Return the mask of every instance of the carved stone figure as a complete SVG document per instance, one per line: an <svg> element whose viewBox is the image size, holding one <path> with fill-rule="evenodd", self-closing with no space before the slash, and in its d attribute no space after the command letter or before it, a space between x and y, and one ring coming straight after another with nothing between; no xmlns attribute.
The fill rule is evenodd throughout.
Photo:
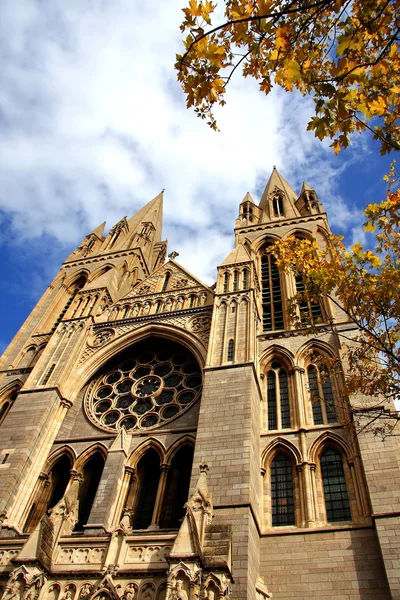
<svg viewBox="0 0 400 600"><path fill-rule="evenodd" d="M20 585L18 581L13 581L6 587L3 598L5 600L20 600L21 596Z"/></svg>
<svg viewBox="0 0 400 600"><path fill-rule="evenodd" d="M172 600L188 600L188 596L186 592L183 587L183 583L182 580L177 580L175 584L175 586L172 590L171 596L170 596Z"/></svg>
<svg viewBox="0 0 400 600"><path fill-rule="evenodd" d="M89 583L85 583L82 587L80 591L79 598L82 599L87 598L90 594L92 590L93 585Z"/></svg>
<svg viewBox="0 0 400 600"><path fill-rule="evenodd" d="M25 600L35 600L38 594L38 592L35 587L33 587L33 586L29 588L25 596Z"/></svg>
<svg viewBox="0 0 400 600"><path fill-rule="evenodd" d="M145 303L143 309L143 313L141 314L146 315L149 313L150 309L150 305L149 303Z"/></svg>
<svg viewBox="0 0 400 600"><path fill-rule="evenodd" d="M200 306L204 306L206 302L207 296L205 293L202 293L200 296L199 300L199 304Z"/></svg>

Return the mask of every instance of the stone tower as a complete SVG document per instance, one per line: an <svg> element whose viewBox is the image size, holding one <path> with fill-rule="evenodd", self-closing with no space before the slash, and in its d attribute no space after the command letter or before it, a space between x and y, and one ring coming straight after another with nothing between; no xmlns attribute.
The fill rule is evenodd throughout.
<svg viewBox="0 0 400 600"><path fill-rule="evenodd" d="M287 300L301 289L301 279L280 273L267 247L276 240L291 235L314 240L323 245L329 232L327 217L315 191L304 183L299 197L274 168L258 206L248 193L241 202L235 230L235 247L219 267L216 285L209 288L176 262L175 251L166 259L167 242L162 241L162 193L129 219L123 218L104 236L104 223L89 234L67 260L4 354L0 372L0 588L3 600L184 600L228 598L233 600L288 599L400 599L399 549L399 447L395 436L383 444L368 434L358 437L343 424L346 407L339 375L327 372L320 357L342 357L340 332L351 338L355 331L343 315L327 298L309 299L298 309L310 315L319 331L315 338L289 326Z"/></svg>

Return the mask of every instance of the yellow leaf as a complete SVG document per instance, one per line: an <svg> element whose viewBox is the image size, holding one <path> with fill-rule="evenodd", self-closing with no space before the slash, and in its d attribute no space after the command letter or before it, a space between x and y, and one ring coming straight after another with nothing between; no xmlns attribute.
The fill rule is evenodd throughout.
<svg viewBox="0 0 400 600"><path fill-rule="evenodd" d="M332 143L333 149L336 155L340 152L341 148L339 140L335 140L333 144Z"/></svg>
<svg viewBox="0 0 400 600"><path fill-rule="evenodd" d="M364 231L367 232L371 232L371 233L375 231L376 229L375 225L374 225L370 222L368 222L364 227Z"/></svg>

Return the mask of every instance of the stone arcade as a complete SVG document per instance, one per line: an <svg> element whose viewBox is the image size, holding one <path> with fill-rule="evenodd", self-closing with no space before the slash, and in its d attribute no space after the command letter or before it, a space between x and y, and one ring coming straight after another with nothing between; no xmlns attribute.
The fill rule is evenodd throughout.
<svg viewBox="0 0 400 600"><path fill-rule="evenodd" d="M298 196L275 168L258 206L248 193L240 205L234 249L218 268L217 284L210 288L178 264L176 251L166 259L167 245L162 239L162 193L128 220L124 218L104 237L104 224L95 229L69 257L4 354L0 374L0 588L3 600L214 600L309 599L400 599L399 458L398 437L381 442L368 434L357 437L342 425L346 407L339 376L322 371L320 356L342 357L339 330L351 338L355 329L328 299L309 300L303 307L317 323L318 335L313 338L288 326L287 301L301 285L301 279L280 273L266 247L281 236L294 235L324 243L329 230L326 214L315 192L306 183ZM334 319L336 332L326 325Z"/></svg>

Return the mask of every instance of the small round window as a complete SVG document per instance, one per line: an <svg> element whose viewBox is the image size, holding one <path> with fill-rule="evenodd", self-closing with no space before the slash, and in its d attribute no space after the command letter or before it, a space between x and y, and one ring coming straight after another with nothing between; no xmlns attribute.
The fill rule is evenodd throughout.
<svg viewBox="0 0 400 600"><path fill-rule="evenodd" d="M133 347L111 363L89 386L85 399L85 411L91 422L105 430L110 431L120 430L124 427L127 431L146 430L160 426L179 416L191 406L201 396L202 380L201 369L191 352L178 344L159 339L150 339Z"/></svg>

